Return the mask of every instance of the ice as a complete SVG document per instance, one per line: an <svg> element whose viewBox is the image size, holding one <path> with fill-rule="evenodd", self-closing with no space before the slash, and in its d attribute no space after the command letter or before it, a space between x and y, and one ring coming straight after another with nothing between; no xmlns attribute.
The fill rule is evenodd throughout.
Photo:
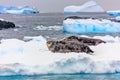
<svg viewBox="0 0 120 80"><path fill-rule="evenodd" d="M111 21L110 20L102 19L101 20L97 19L67 19L63 21L63 31L67 33L79 33L94 32L100 32L98 33L106 32L104 33L111 32L109 33L114 32L120 32L120 23Z"/></svg>
<svg viewBox="0 0 120 80"><path fill-rule="evenodd" d="M14 6L4 6L0 5L0 13L4 13L17 14L33 14L38 13L40 12L36 9L29 6L24 6L20 7Z"/></svg>
<svg viewBox="0 0 120 80"><path fill-rule="evenodd" d="M104 36L95 36L91 38L96 38L101 39L107 42L108 43L103 43L99 45L95 46L90 46L90 48L94 51L94 55L90 55L85 53L73 53L75 52L65 54L63 53L53 53L50 51L48 49L46 45L46 40L44 37L40 36L33 37L27 36L23 39L27 41L23 41L18 39L3 39L1 40L0 49L0 76L13 75L26 75L45 74L67 74L86 73L98 73L120 73L120 53L119 55L120 49L120 37L116 36L117 37L113 37L111 36L108 35Z"/></svg>
<svg viewBox="0 0 120 80"><path fill-rule="evenodd" d="M55 26L57 25L51 26L45 26L42 25L38 26L32 29L37 30L56 30L57 31L62 30L63 26Z"/></svg>
<svg viewBox="0 0 120 80"><path fill-rule="evenodd" d="M116 20L120 21L120 16L118 16L117 15Z"/></svg>
<svg viewBox="0 0 120 80"><path fill-rule="evenodd" d="M75 5L68 6L64 8L64 13L74 13L87 12L105 12L103 8L100 6L94 1L89 1L80 6L73 6Z"/></svg>
<svg viewBox="0 0 120 80"><path fill-rule="evenodd" d="M111 11L107 11L107 13L111 16L120 16L120 10L115 10Z"/></svg>

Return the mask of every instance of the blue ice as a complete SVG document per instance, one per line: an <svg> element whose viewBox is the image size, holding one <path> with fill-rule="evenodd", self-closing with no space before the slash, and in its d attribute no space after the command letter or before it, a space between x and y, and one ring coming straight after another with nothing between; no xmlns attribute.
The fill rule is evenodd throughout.
<svg viewBox="0 0 120 80"><path fill-rule="evenodd" d="M4 13L17 14L33 14L38 13L40 12L36 9L29 6L18 7L14 6L4 6L0 5L0 13Z"/></svg>
<svg viewBox="0 0 120 80"><path fill-rule="evenodd" d="M77 34L82 33L93 32L94 33L95 32L104 33L119 32L120 32L120 23L109 21L106 22L102 21L98 23L96 21L92 20L90 21L84 20L84 22L79 21L75 20L70 21L69 19L69 21L65 20L64 22L63 20L63 32L68 33L79 33Z"/></svg>

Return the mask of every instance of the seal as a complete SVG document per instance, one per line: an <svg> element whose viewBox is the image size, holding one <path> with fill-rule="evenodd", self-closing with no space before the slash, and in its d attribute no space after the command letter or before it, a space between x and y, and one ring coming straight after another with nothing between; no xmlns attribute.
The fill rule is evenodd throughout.
<svg viewBox="0 0 120 80"><path fill-rule="evenodd" d="M106 42L100 39L96 39L83 37L71 36L68 37L62 40L66 42L69 41L74 41L85 44L90 46L94 45L93 46L97 45L101 43L106 43Z"/></svg>
<svg viewBox="0 0 120 80"><path fill-rule="evenodd" d="M62 40L64 41L47 41L47 45L49 50L55 53L56 52L64 53L75 52L79 53L80 52L84 52L88 54L93 53L93 52L86 44L80 43L77 41L78 42L74 41L66 41Z"/></svg>

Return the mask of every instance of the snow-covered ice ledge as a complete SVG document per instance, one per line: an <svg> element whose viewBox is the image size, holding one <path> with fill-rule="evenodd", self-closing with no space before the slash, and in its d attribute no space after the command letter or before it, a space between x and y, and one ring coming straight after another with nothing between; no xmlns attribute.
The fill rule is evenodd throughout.
<svg viewBox="0 0 120 80"><path fill-rule="evenodd" d="M90 19L92 18L86 19L69 19L69 18L63 21L63 32L70 33L80 33L93 32L94 33L95 32L104 33L119 32L120 32L120 23L111 21L106 19Z"/></svg>

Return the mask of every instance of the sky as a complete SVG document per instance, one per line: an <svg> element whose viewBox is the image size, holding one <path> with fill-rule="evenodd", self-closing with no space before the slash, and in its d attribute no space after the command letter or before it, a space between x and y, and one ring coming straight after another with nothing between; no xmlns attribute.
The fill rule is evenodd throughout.
<svg viewBox="0 0 120 80"><path fill-rule="evenodd" d="M63 12L64 8L64 7L72 5L76 5L79 6L88 1L91 1L89 0L0 0L0 4L2 5L13 6L22 6L26 5L31 6L37 8L40 12L44 13L45 12ZM104 10L108 11L109 10L120 10L120 0L92 0L94 1L98 2L96 3L99 4Z"/></svg>

